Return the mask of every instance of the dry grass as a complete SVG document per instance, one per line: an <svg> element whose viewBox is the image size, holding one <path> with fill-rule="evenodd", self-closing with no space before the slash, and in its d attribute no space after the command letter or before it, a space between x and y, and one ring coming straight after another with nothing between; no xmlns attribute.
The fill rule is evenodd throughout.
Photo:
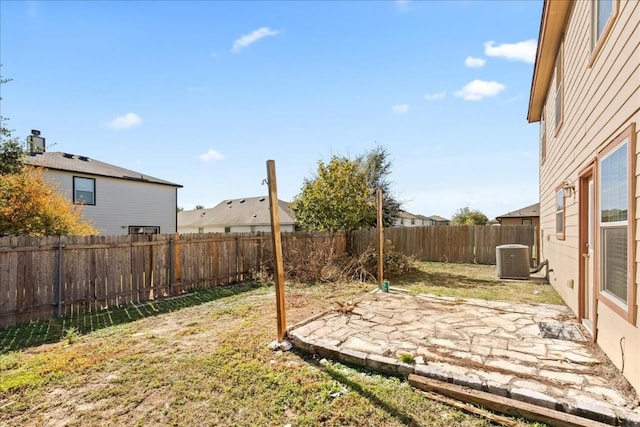
<svg viewBox="0 0 640 427"><path fill-rule="evenodd" d="M130 307L66 320L64 324L52 323L0 330L0 426L178 425L183 426L219 425L292 425L423 426L440 425L463 426L490 426L489 420L428 399L416 392L403 380L320 360L297 352L273 352L267 348L276 335L275 296L272 287L245 284L139 307ZM317 284L313 286L286 285L287 323L292 324L371 290L374 285L355 282Z"/></svg>

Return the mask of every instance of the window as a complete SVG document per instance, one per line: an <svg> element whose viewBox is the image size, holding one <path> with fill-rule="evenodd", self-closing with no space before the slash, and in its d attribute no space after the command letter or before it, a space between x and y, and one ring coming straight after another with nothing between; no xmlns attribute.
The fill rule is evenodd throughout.
<svg viewBox="0 0 640 427"><path fill-rule="evenodd" d="M129 226L128 229L128 234L133 235L140 235L159 234L160 232L160 227L158 226Z"/></svg>
<svg viewBox="0 0 640 427"><path fill-rule="evenodd" d="M555 107L555 124L556 134L559 129L562 123L563 115L563 96L564 98L563 87L563 43L561 43L559 49L556 60L555 73L556 90Z"/></svg>
<svg viewBox="0 0 640 427"><path fill-rule="evenodd" d="M635 323L635 282L629 266L633 258L633 246L631 242L629 218L633 218L632 207L629 195L633 173L633 164L630 153L634 153L631 139L634 133L632 126L615 139L612 144L603 151L599 158L599 210L600 290L601 300L608 306L631 322Z"/></svg>
<svg viewBox="0 0 640 427"><path fill-rule="evenodd" d="M204 232L204 228L198 228L198 232L199 234L203 234Z"/></svg>
<svg viewBox="0 0 640 427"><path fill-rule="evenodd" d="M95 179L91 178L87 178L74 176L73 179L73 203L78 204L95 205Z"/></svg>
<svg viewBox="0 0 640 427"><path fill-rule="evenodd" d="M532 225L532 219L528 218L530 219L522 219L522 224L525 225Z"/></svg>
<svg viewBox="0 0 640 427"><path fill-rule="evenodd" d="M561 186L560 188L556 190L556 238L563 240L565 237L565 203L564 192Z"/></svg>
<svg viewBox="0 0 640 427"><path fill-rule="evenodd" d="M546 157L546 128L544 115L545 113L545 109L543 108L540 121L540 161L541 165L545 161Z"/></svg>
<svg viewBox="0 0 640 427"><path fill-rule="evenodd" d="M592 65L601 49L604 42L612 26L617 14L618 4L619 0L594 0L592 3L592 32L591 41L592 55L589 66Z"/></svg>
<svg viewBox="0 0 640 427"><path fill-rule="evenodd" d="M595 0L593 3L593 43L595 47L604 34L607 23L612 14L613 10L613 0Z"/></svg>
<svg viewBox="0 0 640 427"><path fill-rule="evenodd" d="M231 227L225 227L224 230L225 233L230 233L231 231Z"/></svg>

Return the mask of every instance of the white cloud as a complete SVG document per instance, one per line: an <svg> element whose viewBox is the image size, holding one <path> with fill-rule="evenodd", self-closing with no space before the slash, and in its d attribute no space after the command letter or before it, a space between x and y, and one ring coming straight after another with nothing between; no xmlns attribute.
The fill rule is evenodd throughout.
<svg viewBox="0 0 640 427"><path fill-rule="evenodd" d="M224 158L219 152L213 149L209 149L206 153L197 156L198 159L204 162L207 162L215 160L220 160Z"/></svg>
<svg viewBox="0 0 640 427"><path fill-rule="evenodd" d="M474 80L455 92L454 96L460 97L466 100L475 101L481 100L486 97L495 96L504 90L507 87L499 82L491 81Z"/></svg>
<svg viewBox="0 0 640 427"><path fill-rule="evenodd" d="M128 113L124 115L116 117L116 118L106 124L106 126L112 129L118 130L130 128L141 124L142 120L140 116L135 113Z"/></svg>
<svg viewBox="0 0 640 427"><path fill-rule="evenodd" d="M506 43L495 46L493 41L484 42L485 51L485 55L495 57L501 57L510 60L522 61L534 64L536 55L537 43L535 39L528 40L516 43Z"/></svg>
<svg viewBox="0 0 640 427"><path fill-rule="evenodd" d="M280 33L280 31L270 29L269 27L263 27L258 29L235 40L231 50L231 52L235 53L239 53L243 49L265 37L274 36Z"/></svg>
<svg viewBox="0 0 640 427"><path fill-rule="evenodd" d="M465 60L465 66L472 68L480 68L484 66L486 62L486 60L482 58L477 58L472 56L468 56Z"/></svg>
<svg viewBox="0 0 640 427"><path fill-rule="evenodd" d="M443 99L446 95L446 91L444 91L440 92L431 94L425 94L424 96L425 100L436 100Z"/></svg>
<svg viewBox="0 0 640 427"><path fill-rule="evenodd" d="M408 112L410 107L408 104L399 104L391 107L391 108L394 113L400 114L404 114Z"/></svg>

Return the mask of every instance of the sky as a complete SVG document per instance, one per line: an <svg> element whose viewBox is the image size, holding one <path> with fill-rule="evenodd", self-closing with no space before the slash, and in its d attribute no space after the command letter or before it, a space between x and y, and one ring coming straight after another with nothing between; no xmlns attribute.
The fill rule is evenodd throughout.
<svg viewBox="0 0 640 427"><path fill-rule="evenodd" d="M275 160L278 198L289 202L300 192L305 178L312 178L320 161L327 163L333 156L356 157L382 145L390 155L392 191L406 212L450 218L462 207L480 210L491 218L538 202L538 124L528 124L526 118L543 0L399 1L6 1L0 2L0 60L2 76L13 80L1 86L0 115L9 118L8 126L23 140L35 128L46 138L47 150L83 155L183 185L178 192L178 206L191 210L198 204L210 208L225 200L266 195L266 161Z"/></svg>

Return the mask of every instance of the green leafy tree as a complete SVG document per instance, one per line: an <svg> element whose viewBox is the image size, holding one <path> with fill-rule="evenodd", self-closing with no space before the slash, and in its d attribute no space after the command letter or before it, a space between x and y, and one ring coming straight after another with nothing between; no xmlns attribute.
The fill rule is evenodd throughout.
<svg viewBox="0 0 640 427"><path fill-rule="evenodd" d="M303 229L326 231L351 230L369 228L376 222L376 212L375 199L371 193L366 170L362 168L360 162L343 157L335 156L326 164L320 160L314 179L304 179L301 193L295 197L290 206L296 217L297 221Z"/></svg>
<svg viewBox="0 0 640 427"><path fill-rule="evenodd" d="M23 160L24 152L20 144L16 140L0 141L0 175L15 174L21 172L24 166Z"/></svg>
<svg viewBox="0 0 640 427"><path fill-rule="evenodd" d="M472 210L468 207L464 207L456 211L450 222L451 225L485 225L488 221L487 216L478 210Z"/></svg>
<svg viewBox="0 0 640 427"><path fill-rule="evenodd" d="M376 205L376 189L381 188L383 195L383 226L390 226L394 224L400 208L400 204L393 195L389 178L391 170L391 164L387 150L383 147L378 146L372 150L352 160L346 157L334 156L328 164L319 161L316 175L311 179L305 179L301 193L292 202L291 207L299 224L305 229L320 230L361 229L375 227L377 222Z"/></svg>
<svg viewBox="0 0 640 427"><path fill-rule="evenodd" d="M366 173L367 184L374 195L377 188L382 189L383 203L383 226L387 227L393 226L397 217L400 206L400 202L396 199L391 190L392 182L388 179L391 172L391 163L388 152L383 146L377 146L376 148L357 158L357 160ZM376 226L375 222L372 226Z"/></svg>

